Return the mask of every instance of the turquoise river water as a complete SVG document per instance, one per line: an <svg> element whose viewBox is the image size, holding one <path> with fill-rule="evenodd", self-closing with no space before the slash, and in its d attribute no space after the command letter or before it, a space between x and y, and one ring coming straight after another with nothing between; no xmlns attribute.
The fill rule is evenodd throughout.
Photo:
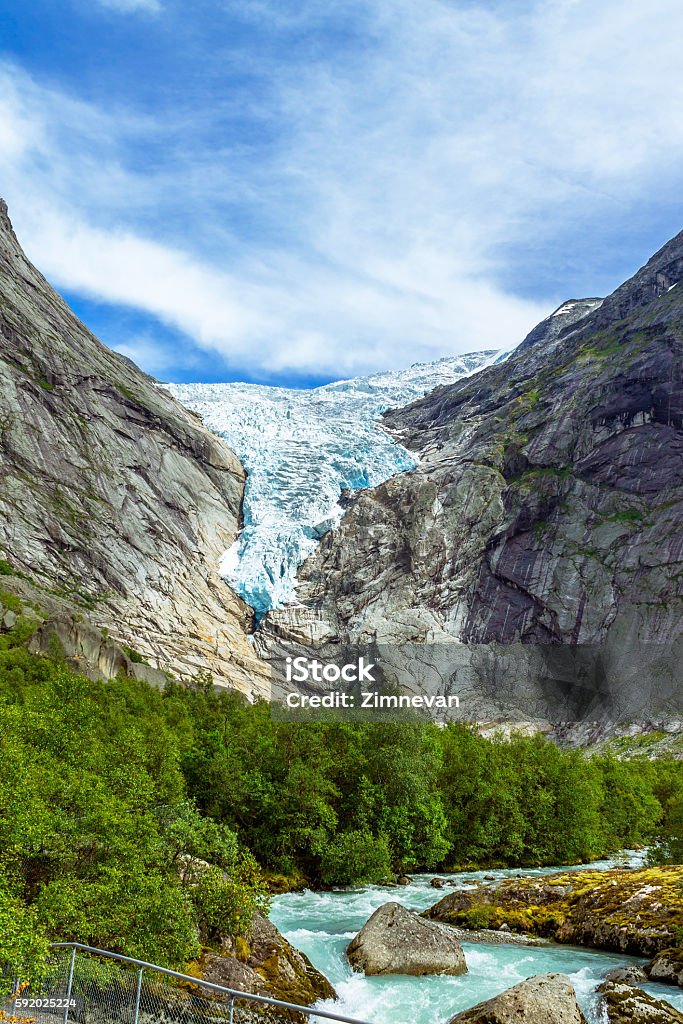
<svg viewBox="0 0 683 1024"><path fill-rule="evenodd" d="M456 1013L498 993L528 977L541 973L560 972L569 976L589 1023L601 1024L604 1020L597 1006L595 989L610 969L639 961L625 956L560 945L527 948L508 944L463 943L469 973L458 977L437 976L420 978L401 976L366 977L351 970L343 954L349 941L378 907L392 899L421 912L454 888L468 888L486 874L501 878L522 874L517 869L444 875L457 883L439 891L428 884L434 875L413 875L413 884L398 889L376 886L327 892L288 893L274 898L270 917L291 943L306 953L317 968L327 976L340 996L336 1002L319 1005L331 1011L377 1024L443 1024ZM683 1010L683 990L670 986L651 984L643 986L653 994ZM643 855L628 852L617 862L636 866ZM524 870L526 876L549 874L558 868ZM603 861L590 865L591 869L612 867L617 861Z"/></svg>

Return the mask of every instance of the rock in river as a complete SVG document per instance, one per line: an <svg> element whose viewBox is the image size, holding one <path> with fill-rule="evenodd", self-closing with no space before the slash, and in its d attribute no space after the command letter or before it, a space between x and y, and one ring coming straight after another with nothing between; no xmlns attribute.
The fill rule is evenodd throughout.
<svg viewBox="0 0 683 1024"><path fill-rule="evenodd" d="M367 975L400 974L417 976L435 974L459 975L466 972L467 968L462 947L450 928L428 921L395 902L390 902L377 909L347 947L347 956L353 969Z"/></svg>
<svg viewBox="0 0 683 1024"><path fill-rule="evenodd" d="M605 976L605 981L608 982L632 984L639 984L647 980L647 976L644 970L640 967L636 965L630 965L611 969Z"/></svg>
<svg viewBox="0 0 683 1024"><path fill-rule="evenodd" d="M646 975L653 981L675 984L683 987L683 948L667 948L653 958L644 968Z"/></svg>
<svg viewBox="0 0 683 1024"><path fill-rule="evenodd" d="M622 982L607 982L601 986L600 991L603 1001L603 1006L608 1024L683 1024L683 1015L669 1004L656 999L638 987Z"/></svg>
<svg viewBox="0 0 683 1024"><path fill-rule="evenodd" d="M448 1024L523 1024L586 1024L585 1019L578 1006L574 990L568 978L561 974L549 974L532 977L489 1000L457 1014Z"/></svg>

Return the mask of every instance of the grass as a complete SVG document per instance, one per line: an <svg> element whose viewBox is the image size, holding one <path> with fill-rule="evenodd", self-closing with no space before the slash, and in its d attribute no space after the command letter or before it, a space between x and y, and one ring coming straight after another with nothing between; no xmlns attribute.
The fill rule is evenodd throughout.
<svg viewBox="0 0 683 1024"><path fill-rule="evenodd" d="M613 522L623 522L637 524L642 523L645 518L644 514L640 511L635 509L629 509L614 514L607 517L608 521Z"/></svg>
<svg viewBox="0 0 683 1024"><path fill-rule="evenodd" d="M6 608L18 614L22 613L23 607L21 600L15 595L6 591L0 591L0 603Z"/></svg>
<svg viewBox="0 0 683 1024"><path fill-rule="evenodd" d="M0 576L10 576L32 582L31 578L23 572L13 567L10 563L3 559L0 559Z"/></svg>
<svg viewBox="0 0 683 1024"><path fill-rule="evenodd" d="M547 466L530 468L518 475L507 479L508 484L519 483L530 485L537 479L550 478L561 480L569 479L574 476L573 469L566 465L561 467Z"/></svg>

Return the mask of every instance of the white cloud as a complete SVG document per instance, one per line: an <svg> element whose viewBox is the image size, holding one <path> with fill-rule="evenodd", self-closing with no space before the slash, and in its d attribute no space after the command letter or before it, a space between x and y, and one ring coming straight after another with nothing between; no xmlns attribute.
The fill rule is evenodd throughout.
<svg viewBox="0 0 683 1024"><path fill-rule="evenodd" d="M210 266L194 261L181 251L149 241L127 232L102 231L82 223L68 221L46 209L38 209L36 217L25 221L30 236L40 249L42 266L50 276L59 278L64 287L114 303L124 303L153 314L195 336L200 344L211 345L222 339L229 345L248 344L247 339L270 326L266 317L237 297L240 283Z"/></svg>
<svg viewBox="0 0 683 1024"><path fill-rule="evenodd" d="M679 177L683 168L683 122L675 115L683 101L677 42L683 33L683 8L671 0L607 0L597 8L585 0L539 0L516 9L433 0L375 0L347 9L364 12L362 46L305 63L253 57L250 71L268 82L267 101L250 95L245 110L278 132L255 153L220 134L220 121L240 109L241 97L228 97L152 121L128 110L101 111L32 81L14 69L0 79L0 165L17 228L32 257L58 285L104 300L134 306L187 333L202 347L251 372L302 372L341 376L477 348L513 344L564 295L561 287L542 302L519 298L497 284L510 246L545 246L551 225L572 221L589 226L607 212L628 212L661 185L662 173ZM302 7L260 0L250 13L301 30ZM168 148L168 159L143 170L129 155L150 144ZM197 148L192 134L198 122L223 148ZM326 17L323 4L310 4L313 27ZM146 342L147 366L155 358Z"/></svg>

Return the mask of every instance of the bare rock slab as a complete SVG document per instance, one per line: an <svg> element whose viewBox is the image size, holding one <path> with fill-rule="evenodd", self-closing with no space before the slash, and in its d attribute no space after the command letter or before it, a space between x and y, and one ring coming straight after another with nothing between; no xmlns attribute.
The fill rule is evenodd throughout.
<svg viewBox="0 0 683 1024"><path fill-rule="evenodd" d="M448 1024L523 1024L587 1024L577 1003L574 990L567 976L560 974L547 974L529 978L495 997L458 1014L450 1020Z"/></svg>
<svg viewBox="0 0 683 1024"><path fill-rule="evenodd" d="M400 974L416 976L441 974L458 975L467 972L465 957L460 943L449 927L426 920L396 902L389 902L375 911L347 948L347 957L353 969L367 975Z"/></svg>

